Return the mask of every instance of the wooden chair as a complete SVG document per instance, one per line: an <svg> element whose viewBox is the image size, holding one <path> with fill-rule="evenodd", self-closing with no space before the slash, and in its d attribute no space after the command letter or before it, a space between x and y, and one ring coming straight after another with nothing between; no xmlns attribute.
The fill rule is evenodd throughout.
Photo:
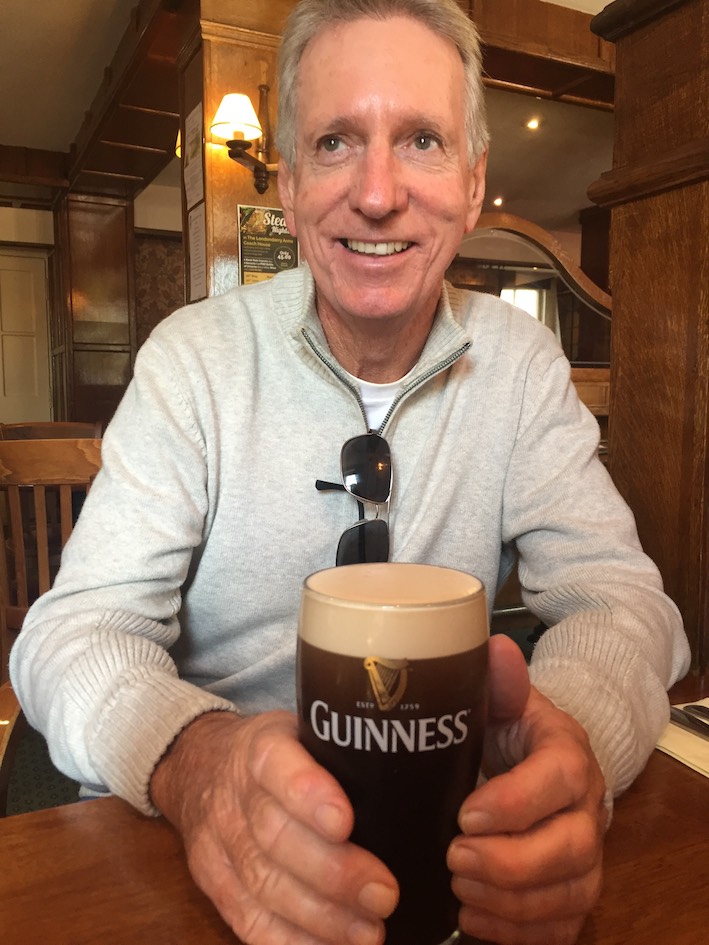
<svg viewBox="0 0 709 945"><path fill-rule="evenodd" d="M102 438L102 421L89 422L73 421L27 421L22 423L0 424L0 440L75 438Z"/></svg>
<svg viewBox="0 0 709 945"><path fill-rule="evenodd" d="M4 501L2 512L2 540L0 550L0 654L0 683L6 679L9 651L30 605L38 596L48 590L56 574L62 549L72 530L76 513L76 499L84 497L101 464L101 439L46 439L42 440L0 440L0 496Z"/></svg>

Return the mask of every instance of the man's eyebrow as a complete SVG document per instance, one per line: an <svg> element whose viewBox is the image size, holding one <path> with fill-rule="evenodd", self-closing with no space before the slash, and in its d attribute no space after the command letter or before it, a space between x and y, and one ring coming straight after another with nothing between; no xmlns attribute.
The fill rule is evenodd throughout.
<svg viewBox="0 0 709 945"><path fill-rule="evenodd" d="M357 124L356 118L352 116L340 115L336 115L329 118L316 121L313 128L309 129L308 134L317 138L330 133L336 133L348 130Z"/></svg>

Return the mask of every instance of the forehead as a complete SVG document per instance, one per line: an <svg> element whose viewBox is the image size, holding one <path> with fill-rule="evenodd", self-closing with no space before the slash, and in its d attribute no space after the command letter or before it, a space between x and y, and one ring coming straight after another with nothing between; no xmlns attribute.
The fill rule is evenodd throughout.
<svg viewBox="0 0 709 945"><path fill-rule="evenodd" d="M331 111L344 114L367 107L389 108L409 104L423 111L456 112L460 120L464 90L464 70L462 60L454 44L436 34L421 22L409 17L397 16L382 20L366 18L326 27L308 44L301 59L298 80L298 118L312 117L314 113Z"/></svg>

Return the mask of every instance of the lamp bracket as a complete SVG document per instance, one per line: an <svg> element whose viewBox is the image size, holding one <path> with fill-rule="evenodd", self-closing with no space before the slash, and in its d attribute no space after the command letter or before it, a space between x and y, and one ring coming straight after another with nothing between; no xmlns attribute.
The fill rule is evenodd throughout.
<svg viewBox="0 0 709 945"><path fill-rule="evenodd" d="M239 139L235 139L226 142L229 157L242 166L252 171L254 176L254 183L256 191L260 194L265 193L268 188L269 178L269 169L266 164L247 151L251 146L251 141Z"/></svg>

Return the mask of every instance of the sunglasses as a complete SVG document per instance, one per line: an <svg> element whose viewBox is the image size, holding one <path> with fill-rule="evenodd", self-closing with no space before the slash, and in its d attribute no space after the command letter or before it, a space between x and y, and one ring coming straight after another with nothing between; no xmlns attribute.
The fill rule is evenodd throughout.
<svg viewBox="0 0 709 945"><path fill-rule="evenodd" d="M336 489L345 491L358 500L359 521L345 530L339 540L336 557L336 565L387 561L389 556L389 528L385 518L380 518L381 506L387 507L390 498L392 483L391 452L387 441L377 433L371 432L348 439L341 449L340 464L343 484L316 480L316 488L321 491ZM364 503L374 504L375 508L375 518L366 519Z"/></svg>

